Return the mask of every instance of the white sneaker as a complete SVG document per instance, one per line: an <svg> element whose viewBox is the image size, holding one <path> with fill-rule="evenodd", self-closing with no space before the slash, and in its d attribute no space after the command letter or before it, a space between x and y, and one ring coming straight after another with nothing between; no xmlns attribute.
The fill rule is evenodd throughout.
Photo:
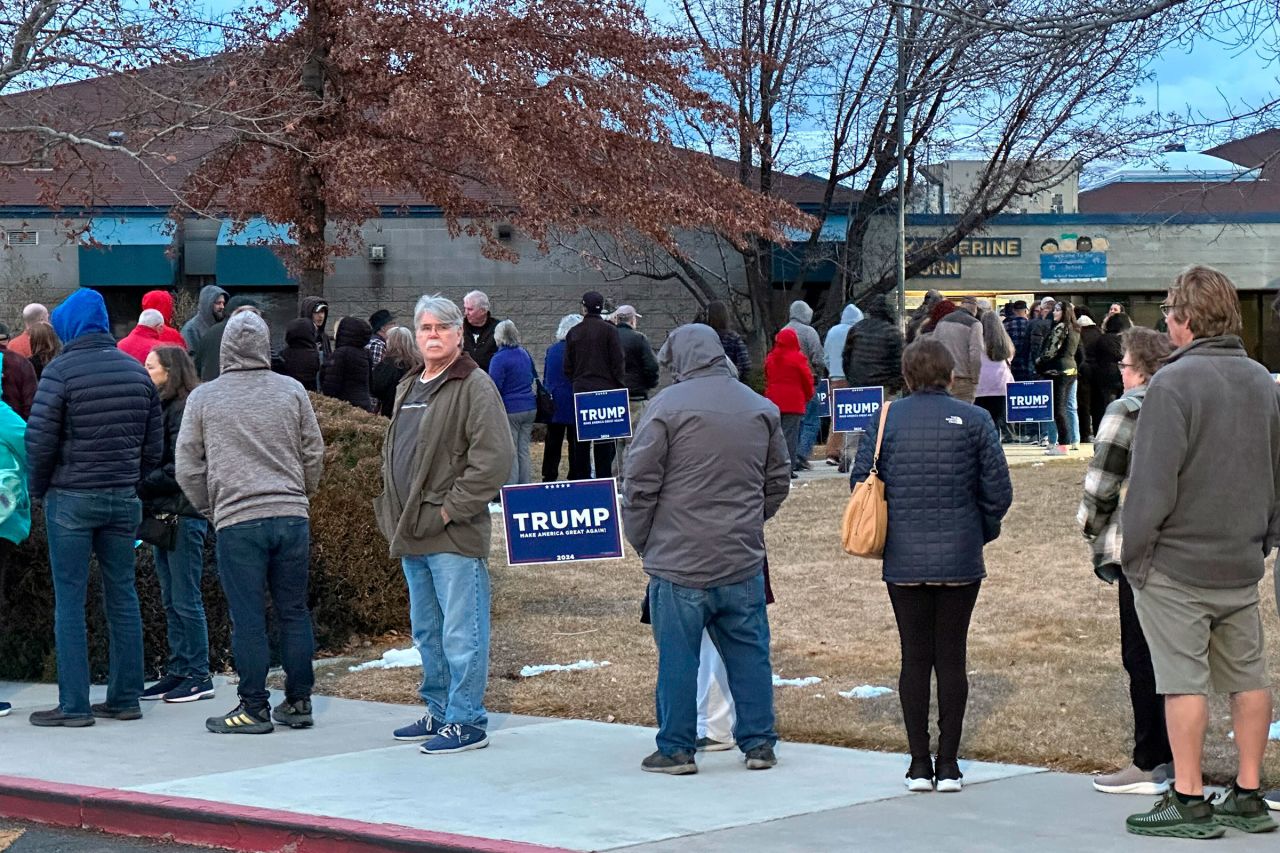
<svg viewBox="0 0 1280 853"><path fill-rule="evenodd" d="M1155 796L1163 794L1168 790L1172 780L1171 769L1168 764L1162 764L1150 771L1142 771L1132 763L1127 767L1113 773L1095 776L1093 780L1093 787L1099 792L1113 794L1135 794L1147 796Z"/></svg>
<svg viewBox="0 0 1280 853"><path fill-rule="evenodd" d="M943 793L954 793L962 791L963 782L962 779L939 779L936 783L936 791Z"/></svg>

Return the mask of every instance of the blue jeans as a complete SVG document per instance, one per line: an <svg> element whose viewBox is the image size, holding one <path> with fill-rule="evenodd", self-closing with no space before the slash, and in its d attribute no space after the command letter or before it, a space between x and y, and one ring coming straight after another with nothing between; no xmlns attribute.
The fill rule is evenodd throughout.
<svg viewBox="0 0 1280 853"><path fill-rule="evenodd" d="M55 631L60 710L67 715L90 716L90 677L85 614L91 554L96 554L100 568L109 639L109 671L106 703L114 709L137 708L143 687L143 633L135 581L135 538L142 510L134 489L75 490L51 488L46 495L45 510L49 554L55 592Z"/></svg>
<svg viewBox="0 0 1280 853"><path fill-rule="evenodd" d="M266 592L269 588L279 628L282 664L286 678L285 696L288 702L310 698L314 684L313 660L314 636L308 604L310 527L306 517L283 516L251 520L217 530L216 549L219 574L232 620L232 648L239 679L238 694L245 705L256 711L269 706L270 694L265 685L270 662L266 615Z"/></svg>
<svg viewBox="0 0 1280 853"><path fill-rule="evenodd" d="M166 617L167 639L169 654L166 675L203 679L209 676L207 627L202 595L203 556L208 524L203 518L179 516L176 548L171 551L154 548L154 561Z"/></svg>
<svg viewBox="0 0 1280 853"><path fill-rule="evenodd" d="M797 460L793 460L793 468L796 462L803 460L807 461L810 457L820 431L823 411L816 393L808 401L801 425L797 446Z"/></svg>
<svg viewBox="0 0 1280 853"><path fill-rule="evenodd" d="M775 743L772 675L763 573L739 583L703 589L680 586L658 578L650 578L649 589L652 626L659 659L656 698L658 724L657 749L668 756L678 752L694 753L697 734L697 681L702 633L705 628L723 660L736 713L733 735L743 753L759 745Z"/></svg>
<svg viewBox="0 0 1280 853"><path fill-rule="evenodd" d="M483 701L488 675L490 630L490 583L486 560L450 553L436 553L427 555L402 557L402 567L409 590L411 627L415 646L421 655L423 672L420 694L433 719L450 724L461 724L484 728L488 725Z"/></svg>
<svg viewBox="0 0 1280 853"><path fill-rule="evenodd" d="M1079 380L1070 383L1067 394L1066 409L1066 416L1068 439L1065 443L1072 445L1079 445L1080 437L1077 396Z"/></svg>

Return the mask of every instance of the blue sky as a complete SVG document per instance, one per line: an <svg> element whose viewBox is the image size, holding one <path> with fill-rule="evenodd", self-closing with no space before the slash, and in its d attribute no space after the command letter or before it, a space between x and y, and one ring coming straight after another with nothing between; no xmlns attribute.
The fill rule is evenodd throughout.
<svg viewBox="0 0 1280 853"><path fill-rule="evenodd" d="M1158 101L1161 113L1191 114L1196 118L1219 119L1280 97L1280 83L1275 65L1254 49L1243 50L1202 37L1189 46L1173 45L1153 60L1150 67L1155 79L1138 90L1148 109L1155 110ZM216 14L245 6L244 0L204 0L204 6ZM668 0L641 0L652 15L661 20L668 17ZM1254 130L1249 127L1237 135L1243 135Z"/></svg>

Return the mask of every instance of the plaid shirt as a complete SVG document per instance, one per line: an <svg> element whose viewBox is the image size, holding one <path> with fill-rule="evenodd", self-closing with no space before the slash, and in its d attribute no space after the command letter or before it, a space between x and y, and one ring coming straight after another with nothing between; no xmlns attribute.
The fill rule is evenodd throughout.
<svg viewBox="0 0 1280 853"><path fill-rule="evenodd" d="M1094 451L1084 482L1084 494L1077 515L1085 539L1092 543L1094 571L1104 580L1113 583L1120 573L1121 534L1119 510L1122 487L1128 477L1132 444L1141 405L1147 389L1145 385L1129 391L1108 406L1095 434Z"/></svg>
<svg viewBox="0 0 1280 853"><path fill-rule="evenodd" d="M384 357L386 342L383 338L375 334L366 345L365 349L370 353L372 365L377 366Z"/></svg>
<svg viewBox="0 0 1280 853"><path fill-rule="evenodd" d="M1004 320L1004 326L1016 350L1010 365L1016 381L1027 381L1036 379L1030 347L1029 322L1026 318L1015 316Z"/></svg>

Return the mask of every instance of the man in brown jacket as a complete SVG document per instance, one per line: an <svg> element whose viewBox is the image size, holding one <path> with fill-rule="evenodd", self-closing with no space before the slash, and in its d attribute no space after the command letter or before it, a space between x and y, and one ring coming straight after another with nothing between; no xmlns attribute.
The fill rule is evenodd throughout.
<svg viewBox="0 0 1280 853"><path fill-rule="evenodd" d="M957 309L938 322L931 335L946 347L952 356L955 364L951 394L955 398L971 404L975 402L977 384L981 371L981 361L984 348L984 339L981 323L975 318L978 310L976 297L965 296Z"/></svg>
<svg viewBox="0 0 1280 853"><path fill-rule="evenodd" d="M490 589L487 566L491 532L488 502L508 478L515 451L503 403L494 383L462 349L462 314L456 305L439 295L421 297L414 312L416 339L426 366L420 375L409 375L399 386L383 450L384 493L374 501L378 526L390 544L390 556L400 557L408 586L414 642L422 657L423 677L420 692L428 711L420 720L393 732L398 741L423 741L420 751L426 754L449 754L488 746L483 698L488 675Z"/></svg>

